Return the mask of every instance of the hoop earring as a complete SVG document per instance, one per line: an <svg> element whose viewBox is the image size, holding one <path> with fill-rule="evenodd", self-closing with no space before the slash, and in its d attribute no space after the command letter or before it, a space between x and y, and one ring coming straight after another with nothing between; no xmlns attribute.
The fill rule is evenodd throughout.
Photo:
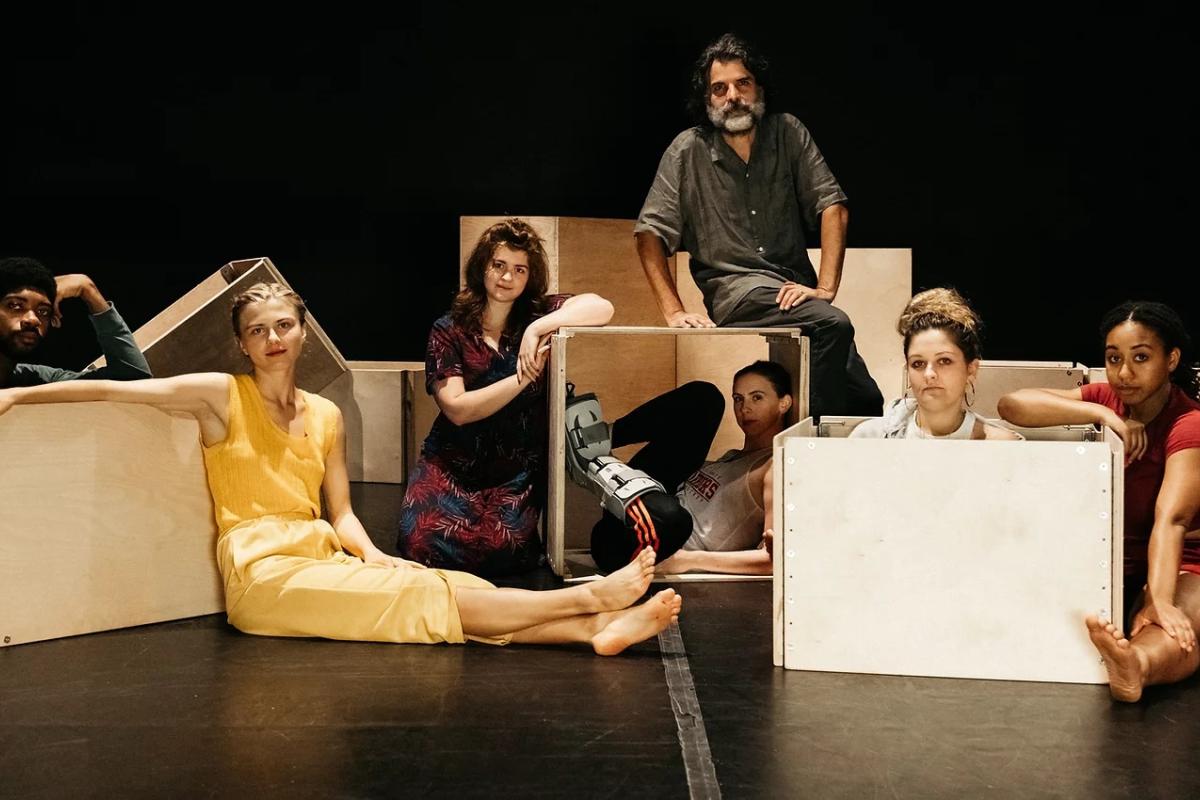
<svg viewBox="0 0 1200 800"><path fill-rule="evenodd" d="M974 383L968 383L968 394L964 395L967 408L971 408L975 399L975 395L976 393Z"/></svg>

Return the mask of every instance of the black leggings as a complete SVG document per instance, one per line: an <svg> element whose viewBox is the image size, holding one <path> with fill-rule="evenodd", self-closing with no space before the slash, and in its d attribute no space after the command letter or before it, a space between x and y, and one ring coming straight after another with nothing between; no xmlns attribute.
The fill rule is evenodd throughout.
<svg viewBox="0 0 1200 800"><path fill-rule="evenodd" d="M853 325L845 312L823 300L811 299L786 311L780 309L776 300L777 288L759 287L744 297L729 317L720 324L724 327L799 327L810 340L810 413L815 417L826 415L877 416L882 415L883 397L855 346Z"/></svg>
<svg viewBox="0 0 1200 800"><path fill-rule="evenodd" d="M647 443L629 462L630 466L645 472L664 486L667 493L651 492L640 497L621 520L606 511L592 530L591 549L593 559L601 571L610 572L624 566L645 546L653 546L660 562L677 552L692 534L692 517L680 504L674 494L687 478L703 465L724 413L725 400L720 390L708 382L691 382L651 399L614 423L612 430L613 448L643 442Z"/></svg>

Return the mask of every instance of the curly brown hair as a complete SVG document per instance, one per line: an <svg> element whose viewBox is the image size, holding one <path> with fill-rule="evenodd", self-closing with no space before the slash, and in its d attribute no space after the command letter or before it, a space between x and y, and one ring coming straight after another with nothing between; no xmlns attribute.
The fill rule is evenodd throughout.
<svg viewBox="0 0 1200 800"><path fill-rule="evenodd" d="M912 337L918 333L928 330L941 330L952 338L968 362L981 357L980 331L983 322L962 296L956 290L945 288L935 288L919 293L912 298L897 321L897 329L904 341L904 351L907 356Z"/></svg>
<svg viewBox="0 0 1200 800"><path fill-rule="evenodd" d="M468 330L480 332L482 315L487 304L484 276L491 263L496 250L500 245L526 253L529 260L529 273L525 289L516 300L508 317L504 333L515 335L520 333L532 320L546 312L547 304L546 295L549 278L548 260L542 239L528 222L517 218L509 218L492 225L481 235L467 261L465 272L465 286L454 298L450 314L455 323Z"/></svg>

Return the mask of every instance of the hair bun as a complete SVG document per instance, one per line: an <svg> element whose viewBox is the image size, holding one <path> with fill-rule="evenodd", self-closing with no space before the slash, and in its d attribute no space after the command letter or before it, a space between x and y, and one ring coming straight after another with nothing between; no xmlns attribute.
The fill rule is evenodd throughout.
<svg viewBox="0 0 1200 800"><path fill-rule="evenodd" d="M943 330L950 333L969 361L980 357L980 331L982 323L978 315L957 291L947 288L934 288L919 293L911 299L897 321L897 330L904 339L906 353L912 336L926 330Z"/></svg>
<svg viewBox="0 0 1200 800"><path fill-rule="evenodd" d="M947 288L933 288L914 295L897 321L897 330L902 336L907 337L914 332L951 323L959 326L971 334L978 335L981 324L980 318L957 291ZM935 319L941 321L941 325L931 324Z"/></svg>

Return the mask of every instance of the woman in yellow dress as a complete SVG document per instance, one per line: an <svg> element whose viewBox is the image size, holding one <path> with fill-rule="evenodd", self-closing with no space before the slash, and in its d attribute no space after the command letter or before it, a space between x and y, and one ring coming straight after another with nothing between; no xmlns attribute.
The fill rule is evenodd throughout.
<svg viewBox="0 0 1200 800"><path fill-rule="evenodd" d="M253 365L251 375L204 373L128 382L84 381L0 390L0 415L15 403L107 401L142 403L191 414L198 421L218 529L217 558L224 581L227 618L237 629L254 634L415 643L462 642L467 638L494 643L587 643L601 655L614 655L634 643L653 637L679 617L681 598L669 588L642 604L633 606L648 588L654 569L654 551L646 549L631 564L594 584L541 592L500 588L467 573L434 569L384 554L372 543L352 509L345 461L343 416L332 402L296 388L295 369L305 338L305 306L296 294L280 284L257 284L235 298L231 317L238 344ZM328 507L328 521L321 518L321 491Z"/></svg>

